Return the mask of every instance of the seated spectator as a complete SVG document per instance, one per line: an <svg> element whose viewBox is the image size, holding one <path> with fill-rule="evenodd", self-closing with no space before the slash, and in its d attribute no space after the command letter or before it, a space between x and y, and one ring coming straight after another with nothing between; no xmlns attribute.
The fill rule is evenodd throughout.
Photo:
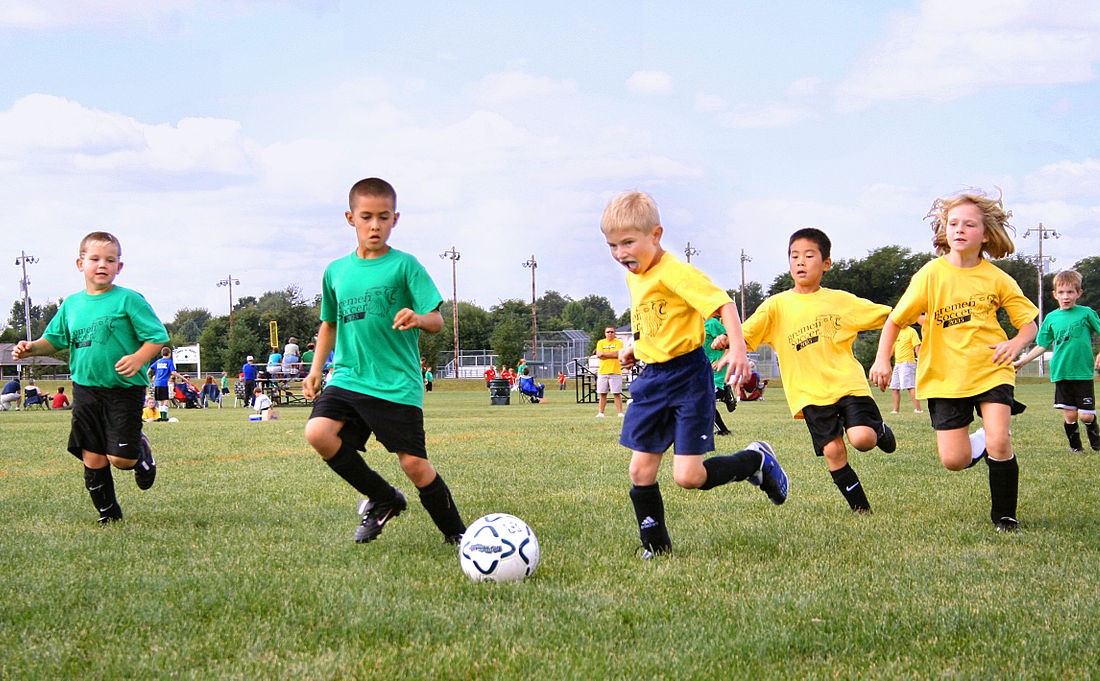
<svg viewBox="0 0 1100 681"><path fill-rule="evenodd" d="M43 405L48 409L50 405L48 397L40 391L36 384L34 379L30 379L28 385L24 390L24 408L28 408L32 406Z"/></svg>
<svg viewBox="0 0 1100 681"><path fill-rule="evenodd" d="M282 374L282 362L283 354L277 351L273 351L269 356L266 367L266 370L268 374L273 376Z"/></svg>
<svg viewBox="0 0 1100 681"><path fill-rule="evenodd" d="M543 399L545 387L544 384L536 383L533 377L529 375L529 370L525 367L519 381L519 389L522 394L541 400Z"/></svg>
<svg viewBox="0 0 1100 681"><path fill-rule="evenodd" d="M254 391L253 409L261 415L261 420L266 421L278 419L278 414L269 396L263 392L262 388L257 387Z"/></svg>
<svg viewBox="0 0 1100 681"><path fill-rule="evenodd" d="M186 409L195 409L202 408L201 397L199 391L191 383L185 374L180 382L175 384L176 398Z"/></svg>
<svg viewBox="0 0 1100 681"><path fill-rule="evenodd" d="M740 386L740 401L757 401L763 399L764 390L768 384L767 380L762 379L756 369L755 363L750 361L750 368L751 372L749 376Z"/></svg>
<svg viewBox="0 0 1100 681"><path fill-rule="evenodd" d="M283 353L283 364L287 363L286 356L292 355L296 358L301 355L300 349L297 343L296 338L292 336L288 338L287 342L284 347ZM296 359L295 362L299 360Z"/></svg>
<svg viewBox="0 0 1100 681"><path fill-rule="evenodd" d="M66 395L64 386L59 386L57 394L54 395L52 399L52 409L69 409L71 406L68 396Z"/></svg>
<svg viewBox="0 0 1100 681"><path fill-rule="evenodd" d="M213 376L207 376L204 382L201 392L201 401L204 408L210 403L221 404L221 392L218 386L215 382Z"/></svg>
<svg viewBox="0 0 1100 681"><path fill-rule="evenodd" d="M0 410L7 411L14 403L14 410L20 410L20 401L22 398L22 387L18 376L17 376L5 383L0 394Z"/></svg>
<svg viewBox="0 0 1100 681"><path fill-rule="evenodd" d="M282 360L282 371L283 375L289 378L297 377L302 367L298 356L294 354L288 354L284 353Z"/></svg>
<svg viewBox="0 0 1100 681"><path fill-rule="evenodd" d="M306 352L301 355L301 362L303 366L303 371L307 373L311 369L315 354L315 343L312 342L308 343Z"/></svg>
<svg viewBox="0 0 1100 681"><path fill-rule="evenodd" d="M142 412L142 421L149 422L158 421L160 417L157 407L157 403L153 396L147 396L145 400Z"/></svg>

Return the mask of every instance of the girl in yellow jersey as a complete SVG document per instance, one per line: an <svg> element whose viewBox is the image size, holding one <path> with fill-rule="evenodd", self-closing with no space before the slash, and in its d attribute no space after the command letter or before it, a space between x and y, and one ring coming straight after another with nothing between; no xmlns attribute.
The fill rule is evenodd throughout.
<svg viewBox="0 0 1100 681"><path fill-rule="evenodd" d="M1010 416L1023 408L1013 399L1015 374L1012 362L1037 335L1037 309L1022 293L1016 282L984 257L1001 258L1015 251L1007 230L1010 213L1004 210L1000 197L994 199L981 193L965 193L935 201L929 214L935 233L933 244L940 256L917 272L883 328L876 359L870 371L869 379L885 391L891 377L890 358L899 329L915 322L921 313L927 313L917 377L918 392L926 399L941 461L948 470L964 470L985 456L988 465L992 521L999 531L1014 531L1018 524L1016 513L1019 471L1009 432ZM1004 309L1018 332L1011 340L997 323L997 309ZM972 436L967 435L977 409L984 425Z"/></svg>

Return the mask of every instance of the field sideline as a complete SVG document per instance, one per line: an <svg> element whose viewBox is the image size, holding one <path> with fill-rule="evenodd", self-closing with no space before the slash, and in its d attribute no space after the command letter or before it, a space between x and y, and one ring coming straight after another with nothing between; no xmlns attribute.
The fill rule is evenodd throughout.
<svg viewBox="0 0 1100 681"><path fill-rule="evenodd" d="M575 405L572 392L548 388L549 404L492 406L482 383L439 381L425 403L430 456L449 484L467 523L488 512L511 512L530 523L541 543L541 563L535 577L516 585L472 584L461 573L454 547L445 546L392 457L371 441L367 461L406 493L411 506L370 545L353 544L357 496L324 465L301 437L308 409L284 408L279 422L248 423L245 409L172 410L180 424L146 424L161 468L155 488L141 493L128 473L114 472L125 522L99 528L76 459L64 452L69 412L0 412L0 563L6 595L0 601L0 678L652 679L807 678L1087 679L1100 671L1100 453L1069 454L1048 382L1028 381L1016 394L1030 409L1013 421L1014 442L1021 462L1020 533L999 535L989 522L986 466L951 474L939 464L926 414L887 416L900 442L895 454L849 452L875 510L872 516L854 517L811 450L804 424L791 420L778 386L769 387L766 402L743 404L725 420L734 434L718 440L719 451L734 451L753 439L768 439L791 478L791 499L777 508L755 487L740 482L704 493L677 489L666 461L661 478L676 558L642 562L636 558L637 532L627 494L627 452L617 444L619 419L594 419L595 405ZM875 392L888 413L889 396Z"/></svg>

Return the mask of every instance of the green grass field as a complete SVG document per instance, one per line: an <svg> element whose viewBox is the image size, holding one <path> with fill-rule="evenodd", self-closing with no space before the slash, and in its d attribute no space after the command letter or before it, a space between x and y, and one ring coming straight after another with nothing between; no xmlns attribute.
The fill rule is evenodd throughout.
<svg viewBox="0 0 1100 681"><path fill-rule="evenodd" d="M529 522L541 542L541 564L532 579L511 585L469 583L460 571L455 548L445 546L395 463L375 442L368 445L367 460L410 496L409 511L388 525L379 541L353 544L357 496L312 453L301 434L309 410L286 407L279 422L248 423L245 409L172 411L182 422L147 424L160 467L156 487L141 493L128 473L114 473L126 521L100 528L84 487L80 463L64 451L69 412L0 412L0 559L4 590L0 605L0 678L658 679L801 678L927 679L1095 678L1100 671L1099 453L1069 454L1048 383L1021 385L1016 395L1031 406L1012 426L1021 464L1020 533L997 534L989 521L986 466L952 474L940 466L927 417L910 412L888 418L899 439L898 453L850 453L874 507L873 516L853 516L810 447L804 424L790 419L779 389L769 389L767 402L744 404L726 420L735 434L717 442L729 452L756 438L770 440L792 481L789 502L775 508L757 488L739 482L704 493L675 487L667 462L661 480L676 557L644 562L636 558L637 531L627 493L627 453L617 444L619 420L593 418L595 406L574 404L573 393L550 391L548 404L489 406L488 393L438 381L425 406L430 456L450 485L467 522L489 512L511 512Z"/></svg>

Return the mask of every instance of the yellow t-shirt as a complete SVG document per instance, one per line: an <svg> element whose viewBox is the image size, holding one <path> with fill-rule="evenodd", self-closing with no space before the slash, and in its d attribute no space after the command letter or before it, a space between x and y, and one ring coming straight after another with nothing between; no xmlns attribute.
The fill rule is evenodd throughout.
<svg viewBox="0 0 1100 681"><path fill-rule="evenodd" d="M144 407L142 411L142 420L155 420L159 417L158 410L154 407Z"/></svg>
<svg viewBox="0 0 1100 681"><path fill-rule="evenodd" d="M666 251L654 266L642 274L627 273L627 281L632 303L631 317L636 357L647 363L665 362L701 347L704 339L704 321L725 304L732 302L728 294L711 282L707 276L689 264L682 263Z"/></svg>
<svg viewBox="0 0 1100 681"><path fill-rule="evenodd" d="M1018 328L1035 320L1039 311L1022 293L1018 284L1007 274L986 260L972 268L957 268L941 257L928 263L917 272L889 318L900 326L908 326L923 312L927 313L917 373L918 390L922 398L955 398L972 396L1002 385L1015 385L1015 372L1011 364L998 366L992 362L993 346L1008 339L995 314L999 308L1005 309L1013 325Z"/></svg>
<svg viewBox="0 0 1100 681"><path fill-rule="evenodd" d="M601 358L598 371L599 374L616 374L621 373L622 369L617 353L623 348L624 344L622 340L615 338L611 340L603 339L598 342L596 348L598 353L609 352L616 352L616 358L607 359Z"/></svg>
<svg viewBox="0 0 1100 681"><path fill-rule="evenodd" d="M765 300L743 326L747 346L751 351L766 342L774 348L779 363L785 395L792 415L801 419L803 407L808 405L825 406L834 404L845 396L872 395L862 366L854 356L852 346L859 331L882 328L891 309L887 306L877 304L844 291L822 288L813 293L803 294L790 290L772 296Z"/></svg>
<svg viewBox="0 0 1100 681"><path fill-rule="evenodd" d="M917 332L912 327L904 327L900 331L894 346L894 364L909 363L914 363L916 360L915 356L916 348L921 342Z"/></svg>

